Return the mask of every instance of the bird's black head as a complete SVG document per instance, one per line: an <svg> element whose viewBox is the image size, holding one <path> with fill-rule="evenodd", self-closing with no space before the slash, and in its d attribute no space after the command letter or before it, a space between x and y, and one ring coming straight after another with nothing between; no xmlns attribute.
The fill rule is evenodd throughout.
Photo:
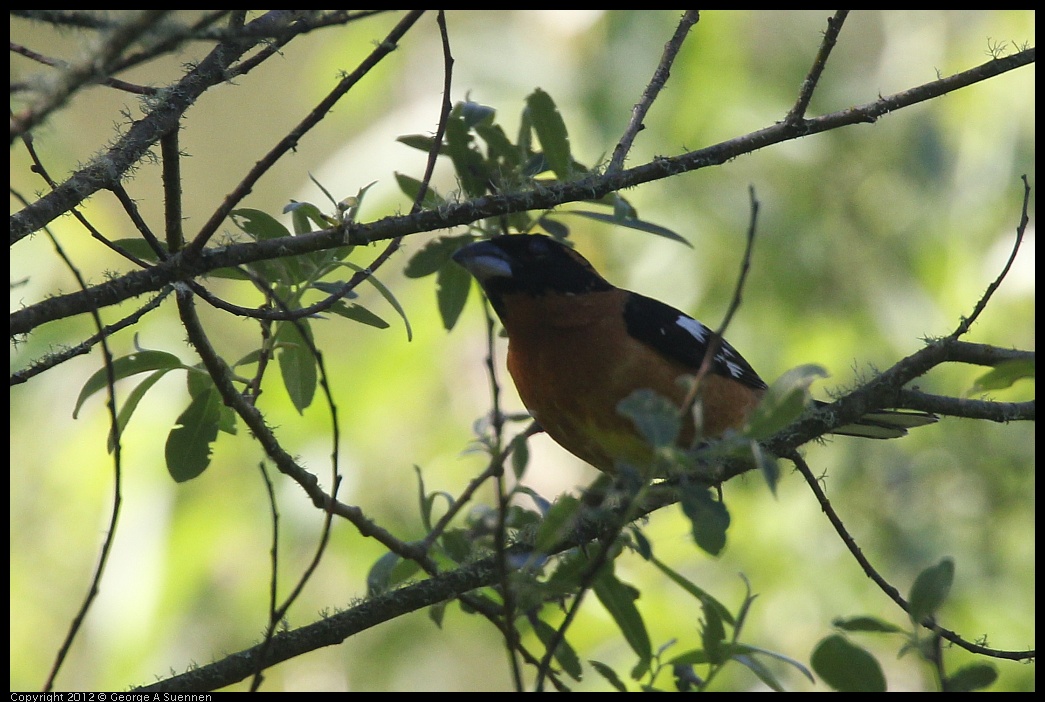
<svg viewBox="0 0 1045 702"><path fill-rule="evenodd" d="M469 271L482 286L497 310L504 295L525 294L537 296L549 294L574 294L609 290L613 287L596 272L589 262L578 253L552 238L541 235L504 235L470 244L460 249L453 255L453 259Z"/></svg>

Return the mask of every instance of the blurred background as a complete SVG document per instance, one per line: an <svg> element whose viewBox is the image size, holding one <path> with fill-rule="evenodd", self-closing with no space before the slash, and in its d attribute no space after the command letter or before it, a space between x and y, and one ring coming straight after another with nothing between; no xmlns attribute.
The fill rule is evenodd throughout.
<svg viewBox="0 0 1045 702"><path fill-rule="evenodd" d="M682 233L694 246L570 217L576 246L613 282L670 303L717 327L732 295L749 219L749 185L761 203L758 238L743 300L728 337L768 382L800 363L821 363L832 375L813 392L824 399L921 348L922 338L947 335L969 314L1010 253L1023 195L1021 174L1035 180L1035 73L1033 65L859 126L801 139L624 193L643 218ZM245 430L218 439L210 468L194 481L176 486L165 470L162 446L187 397L183 373L169 373L145 398L124 435L123 503L117 538L99 596L57 681L57 690L123 690L254 645L265 628L271 519L258 467L263 455ZM904 593L920 570L950 555L958 568L942 625L996 648L1034 647L1035 498L1033 426L946 419L897 442L838 440L804 450L837 509L871 562ZM473 423L489 409L483 318L475 291L457 328L447 334L436 310L434 278L408 279L401 272L408 258L436 234L411 237L379 274L410 316L412 342L390 306L367 285L358 301L392 322L384 331L335 318L313 325L339 405L342 497L403 539L419 538L416 465L429 489L458 493L486 464L470 447ZM102 364L97 349L11 390L11 690L39 690L90 581L112 509L112 463L105 446L109 418L100 393L71 418L79 388ZM451 11L447 17L454 64L452 101L468 99L493 107L512 139L527 95L539 87L554 97L569 129L574 157L590 167L608 158L679 19L675 11ZM805 661L836 617L869 614L906 626L905 615L853 563L799 476L786 473L775 497L755 475L724 486L732 520L726 552L714 559L697 549L677 508L653 516L645 527L657 556L733 608L742 601L745 577L758 595L742 640ZM433 12L256 186L243 205L277 215L290 199L326 204L310 173L339 199L371 183L360 219L367 222L410 209L393 173L422 177L426 157L395 138L436 131L443 79L440 40ZM725 141L784 119L819 47L828 11L711 12L692 31L629 156L628 166ZM248 169L383 38L401 15L390 13L299 38L255 71L209 91L188 113L181 134L186 233L195 232ZM812 117L861 104L982 64L999 46L1004 54L1035 43L1033 11L881 11L851 14L808 111ZM265 690L506 690L511 683L503 645L494 627L451 604L440 630L420 611L268 670ZM58 181L99 152L143 112L135 96L95 86L35 131L35 149ZM326 557L287 619L296 628L364 597L366 572L384 549L336 522ZM966 340L1026 350L1034 348L1034 213L1016 265ZM699 607L644 561L625 555L617 576L643 590L639 604L655 647L677 640L666 656L699 646ZM321 402L298 415L273 375L260 404L286 449L328 484L332 421ZM281 595L310 560L323 521L299 487L276 474L282 534ZM77 286L40 234L12 248L11 310ZM543 437L535 437L525 483L548 499L592 482L596 473ZM636 661L608 614L590 597L568 638L576 649L625 673ZM51 228L89 281L128 268L66 216ZM857 638L879 657L892 690L932 689L931 670L912 655L898 658L899 637ZM95 332L88 317L42 327L11 349L11 370ZM195 361L170 300L136 326L137 344ZM11 19L11 39L56 58L75 59L84 49L84 35ZM200 306L208 330L227 358L238 358L257 345L257 326ZM175 80L211 46L202 42L121 77L157 87ZM155 230L163 223L158 164L145 161L126 186ZM100 192L83 210L112 239L136 235L113 196ZM961 396L985 369L949 365L918 381L926 391ZM11 188L29 196L45 188L17 143L11 150ZM1034 665L998 661L996 690L1033 690ZM717 679L720 689L760 689L757 678L738 666ZM792 690L822 690L782 664L769 663ZM1025 381L991 399L1020 402L1034 397L1033 382ZM12 55L12 81L37 73L41 66ZM444 195L457 189L448 161L432 183ZM504 369L499 348L506 409L522 409ZM959 649L945 649L951 671L975 659ZM134 339L127 333L112 340L116 355L132 352ZM104 312L110 322L134 310L134 302ZM591 670L579 689L607 689ZM352 258L365 266L380 245ZM119 383L121 399L137 383Z"/></svg>

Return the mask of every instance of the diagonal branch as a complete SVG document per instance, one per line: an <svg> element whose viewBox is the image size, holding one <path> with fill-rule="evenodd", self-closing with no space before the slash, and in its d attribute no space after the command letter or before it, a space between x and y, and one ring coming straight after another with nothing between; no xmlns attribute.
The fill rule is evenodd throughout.
<svg viewBox="0 0 1045 702"><path fill-rule="evenodd" d="M228 72L233 63L264 39L248 37L229 39L220 43L194 68L165 92L162 100L157 100L149 114L132 125L128 132L102 155L40 199L10 217L10 240L12 245L39 229L101 189L107 189L118 183L129 168L140 160L163 135L176 128L185 111L208 89L227 80ZM267 13L246 26L271 30L284 27L294 21L295 11L280 10ZM285 30L286 42L298 33L293 26Z"/></svg>
<svg viewBox="0 0 1045 702"><path fill-rule="evenodd" d="M581 180L561 183L532 190L487 196L413 214L387 217L368 224L352 224L295 237L204 249L196 256L176 255L148 270L134 271L85 291L52 297L10 314L10 336L29 333L39 325L117 303L159 288L166 284L199 276L217 268L302 254L345 245L366 243L469 224L482 219L535 209L551 209L563 203L595 199L616 191L682 173L716 165L772 145L850 125L873 123L880 117L905 107L937 97L1035 62L1035 49L1027 49L1011 56L992 60L976 68L859 106L792 124L781 122L749 134L675 157L663 157L615 174L592 175ZM25 230L26 209L12 217L12 237Z"/></svg>

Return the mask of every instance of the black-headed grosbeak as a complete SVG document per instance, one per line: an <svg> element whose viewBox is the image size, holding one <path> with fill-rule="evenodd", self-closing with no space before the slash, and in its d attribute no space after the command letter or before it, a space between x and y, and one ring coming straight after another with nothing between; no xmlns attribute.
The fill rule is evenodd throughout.
<svg viewBox="0 0 1045 702"><path fill-rule="evenodd" d="M665 396L681 409L691 385L685 380L698 374L712 337L711 330L685 313L654 299L613 286L599 274L583 256L556 240L542 235L505 235L467 245L452 256L479 281L508 335L507 366L525 406L548 435L568 451L606 473L614 474L617 460L644 466L650 457L650 448L637 432L631 420L618 412L618 404L634 391L645 387ZM723 340L699 385L697 421L684 427L679 443L691 446L695 439L711 439L743 426L768 389L766 383L730 344ZM897 413L896 423L890 423L888 410L834 432L873 438L892 438L905 435L907 427L936 421L934 416L921 413Z"/></svg>

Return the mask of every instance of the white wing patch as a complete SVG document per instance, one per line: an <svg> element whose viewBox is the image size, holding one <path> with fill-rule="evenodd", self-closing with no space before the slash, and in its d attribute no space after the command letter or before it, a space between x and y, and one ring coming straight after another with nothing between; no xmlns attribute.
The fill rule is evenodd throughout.
<svg viewBox="0 0 1045 702"><path fill-rule="evenodd" d="M728 343L723 340L719 350L715 357L716 362L725 367L733 378L741 378L745 372L742 364L736 363L737 354ZM676 324L689 333L701 344L709 344L710 332L701 322L687 316L681 315L676 319Z"/></svg>
<svg viewBox="0 0 1045 702"><path fill-rule="evenodd" d="M740 378L743 374L743 370L741 366L730 360L730 356L734 355L727 349L725 349L716 355L716 360L725 365L728 369L731 375L736 378Z"/></svg>
<svg viewBox="0 0 1045 702"><path fill-rule="evenodd" d="M687 316L680 315L676 320L676 324L688 332L702 344L706 344L708 340L708 330L703 324L696 320Z"/></svg>

